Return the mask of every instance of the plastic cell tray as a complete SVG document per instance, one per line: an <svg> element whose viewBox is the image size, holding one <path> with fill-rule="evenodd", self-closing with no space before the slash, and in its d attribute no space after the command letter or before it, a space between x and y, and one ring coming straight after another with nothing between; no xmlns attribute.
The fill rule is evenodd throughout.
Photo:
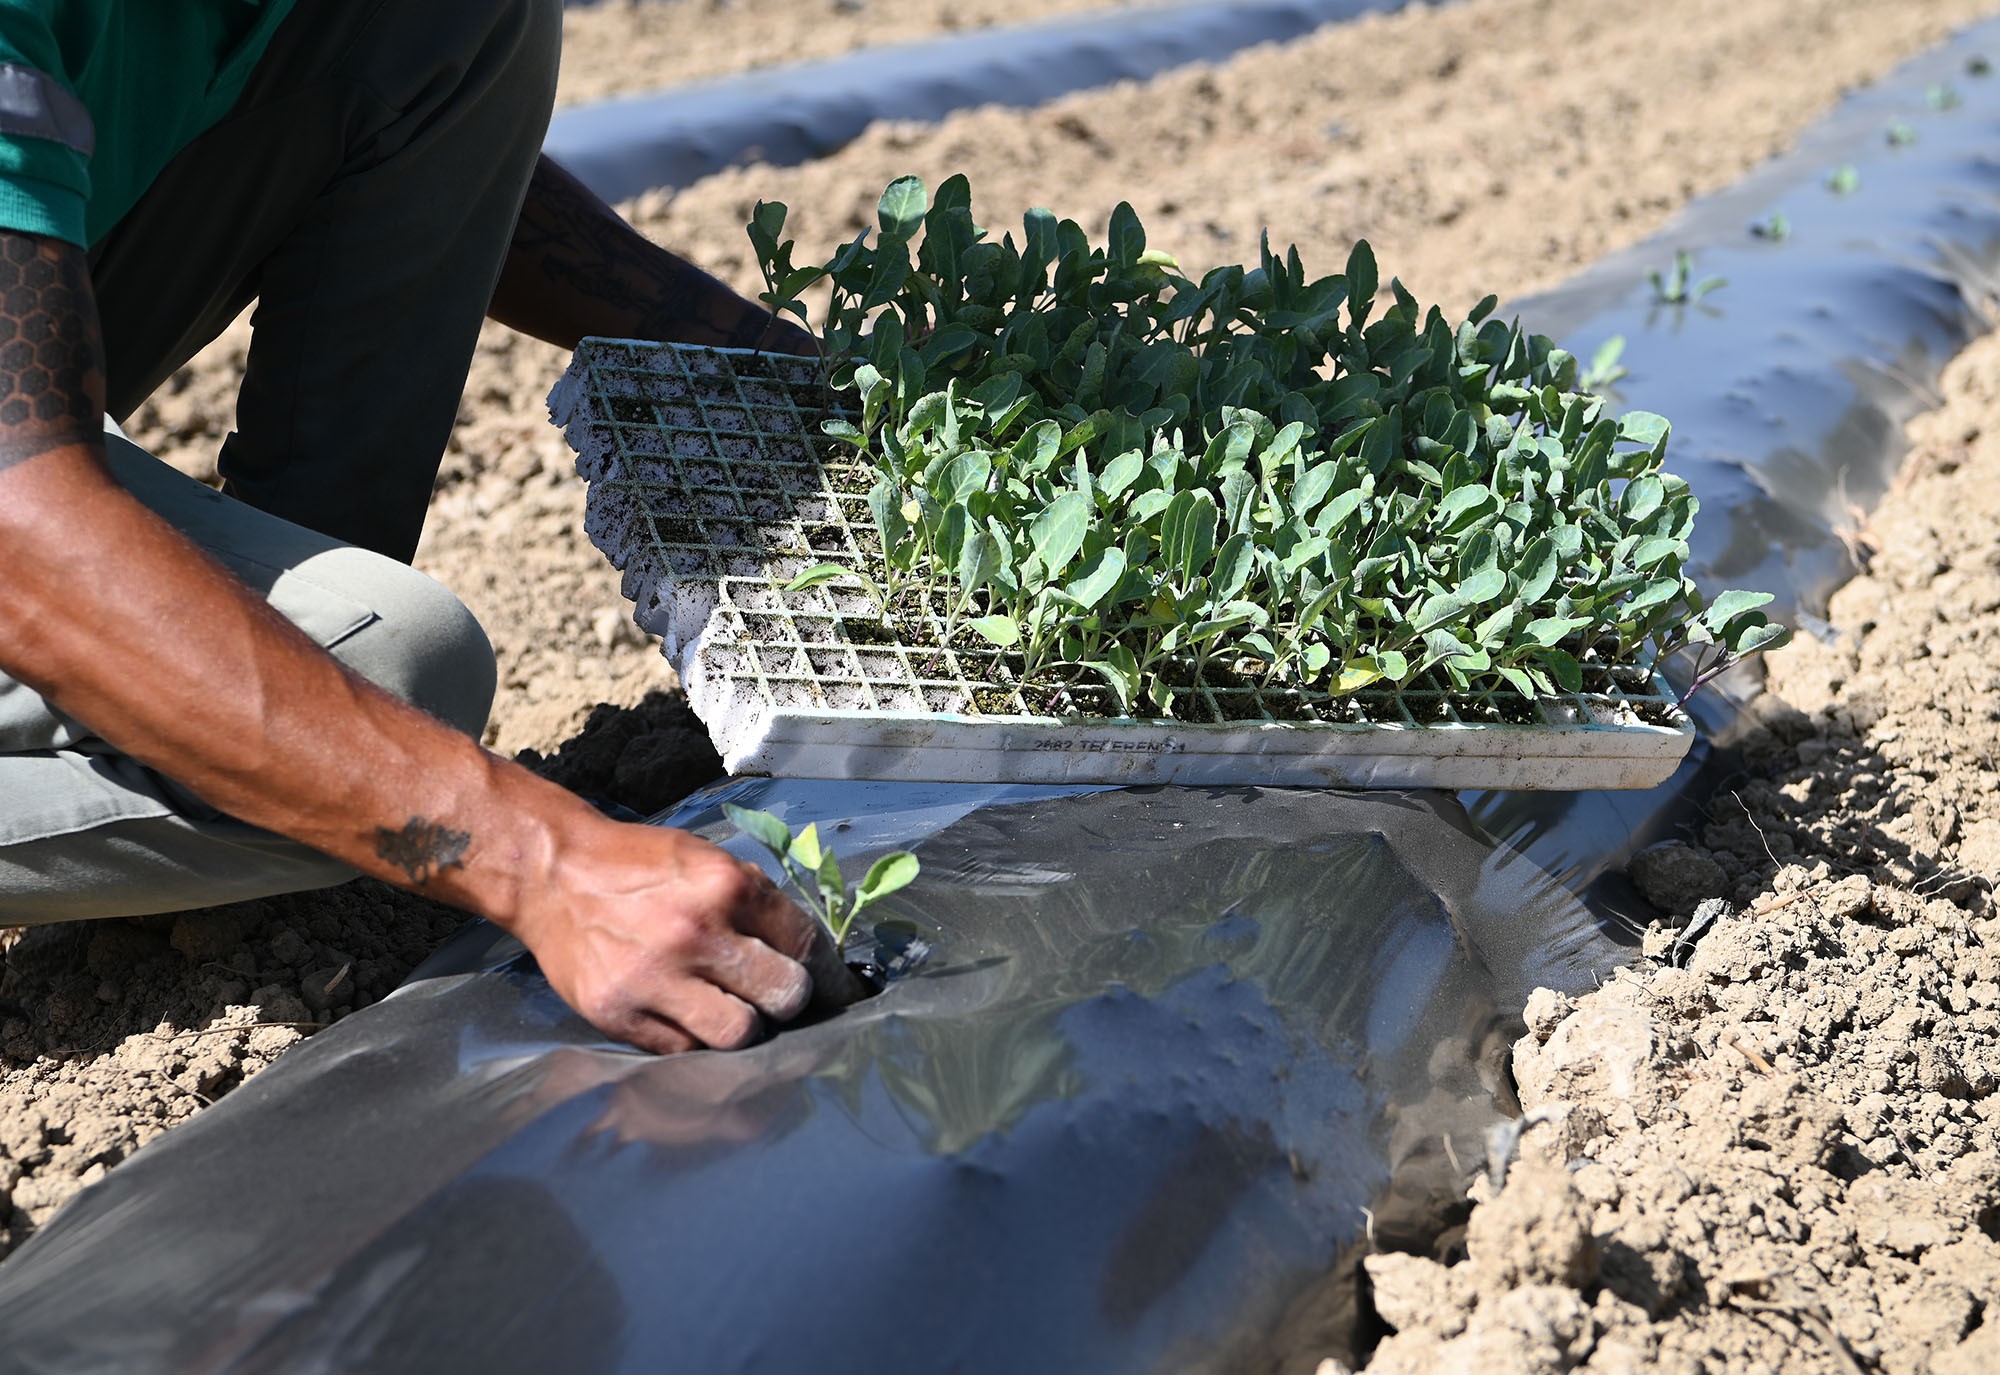
<svg viewBox="0 0 2000 1375"><path fill-rule="evenodd" d="M1694 731L1661 681L1587 683L1593 690L1530 702L1506 698L1508 720L1495 705L1424 691L1369 693L1335 700L1291 690L1200 687L1177 698L1172 720L1111 716L1104 689L1085 682L1062 692L1021 688L1004 653L951 637L933 612L927 648L893 641L858 581L844 578L788 593L798 573L822 561L856 567L875 538L864 495L874 476L819 431L822 420L838 412L811 360L743 351L586 339L549 401L589 485L586 525L592 539L620 570L639 625L656 634L732 774L1012 783L1157 783L1586 790L1653 787L1669 776L1690 747Z"/></svg>

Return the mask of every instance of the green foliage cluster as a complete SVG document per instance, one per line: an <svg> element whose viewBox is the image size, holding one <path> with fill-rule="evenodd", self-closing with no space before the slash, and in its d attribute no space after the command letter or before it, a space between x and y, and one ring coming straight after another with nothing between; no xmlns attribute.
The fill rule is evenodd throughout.
<svg viewBox="0 0 2000 1375"><path fill-rule="evenodd" d="M851 889L844 882L836 853L819 839L816 823L810 823L795 834L785 822L768 812L726 804L721 807L727 819L741 831L763 845L777 860L801 902L828 930L837 945L844 942L854 919L869 906L910 884L920 873L920 862L908 851L896 851L876 861L859 884Z"/></svg>
<svg viewBox="0 0 2000 1375"><path fill-rule="evenodd" d="M1669 426L1654 414L1616 415L1578 384L1578 361L1548 340L1492 318L1492 297L1456 326L1394 282L1379 315L1376 259L1363 241L1338 275L1309 278L1294 251L1190 278L1148 242L1129 204L1114 210L1105 245L1041 209L997 243L974 223L966 178L951 177L932 199L915 177L889 185L876 222L822 264L794 266L783 204L758 204L750 230L772 307L813 323L800 294L823 283L832 295L821 330L833 385L858 397L859 422L827 423L874 474L867 500L880 541L880 566L810 568L792 586L834 580L868 589L892 625L899 606L936 608L949 639L973 634L1011 653L1025 682L1102 679L1126 711L1166 713L1176 686L1203 675L1338 694L1425 678L1462 694L1579 691L1587 664L1642 664L1690 644L1707 647L1699 678L1786 635L1757 609L1769 596L1729 591L1708 602L1682 571L1697 502L1683 481L1660 471Z"/></svg>

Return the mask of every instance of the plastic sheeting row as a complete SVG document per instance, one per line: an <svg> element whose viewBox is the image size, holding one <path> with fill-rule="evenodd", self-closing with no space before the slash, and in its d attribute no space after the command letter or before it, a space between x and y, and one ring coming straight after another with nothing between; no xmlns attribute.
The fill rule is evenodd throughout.
<svg viewBox="0 0 2000 1375"><path fill-rule="evenodd" d="M1775 593L1774 613L1820 635L1829 594L1854 571L1842 533L1887 490L1905 455L1904 422L1937 403L1939 379L1947 362L1993 323L2000 275L2000 75L1986 75L2000 28L1987 20L1847 98L1788 152L1727 190L1699 201L1657 236L1602 261L1554 291L1506 307L1587 360L1603 342L1622 335L1627 376L1611 389L1620 406L1668 415L1675 426L1667 467L1688 480L1702 504L1689 572L1708 587L1746 587ZM1704 737L1671 780L1646 793L1476 794L1464 799L1479 826L1528 854L1603 911L1647 917L1622 877L1629 855L1685 826L1736 767L1727 750L1761 684L1754 667L1727 676L1689 704ZM1723 276L1728 284L1688 306L1658 303L1646 274L1670 269L1679 250L1692 255L1698 276ZM1914 131L1914 142L1887 136L1897 123Z"/></svg>
<svg viewBox="0 0 2000 1375"><path fill-rule="evenodd" d="M1476 841L1439 798L1167 789L1083 792L746 780L670 819L722 840L724 797L812 821L857 860L912 844L925 869L877 933L895 976L877 999L744 1052L651 1059L607 1046L564 1009L509 941L447 954L490 971L424 979L320 1035L210 1111L131 1159L0 1270L1 1368L277 1371L1244 1371L1280 1330L1343 1346L1356 1309L1351 1272L1333 1264L1370 1208L1381 1238L1421 1244L1480 1157L1520 999L1536 980L1587 980L1604 951L1580 905L1525 863Z"/></svg>
<svg viewBox="0 0 2000 1375"><path fill-rule="evenodd" d="M1075 90L1149 77L1196 61L1213 62L1255 44L1288 41L1321 26L1369 12L1401 9L1405 0L1182 0L1178 3L1078 13L1035 23L861 50L846 57L756 70L559 112L552 122L544 148L606 200L616 201L655 189L678 188L745 160L788 166L823 156L853 140L877 119L931 120L978 105L1034 106Z"/></svg>

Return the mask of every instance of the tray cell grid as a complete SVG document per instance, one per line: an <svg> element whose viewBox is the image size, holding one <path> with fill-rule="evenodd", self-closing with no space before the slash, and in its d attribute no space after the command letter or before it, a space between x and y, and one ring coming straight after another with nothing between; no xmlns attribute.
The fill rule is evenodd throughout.
<svg viewBox="0 0 2000 1375"><path fill-rule="evenodd" d="M851 459L852 449L820 434L823 420L853 413L828 397L812 360L729 350L593 341L580 351L592 430L609 436L603 474L595 483L620 497L613 510L642 513L644 528L627 530L627 555L666 572L680 589L706 592L718 611L704 650L706 667L775 706L1046 719L1115 713L1115 697L1095 677L1057 684L1019 682L1019 659L978 642L935 601L905 593L894 606L899 621L919 632L905 643L884 625L867 589L851 572L799 592L784 590L796 576L821 562L859 569L877 542L865 495L873 473ZM1173 692L1171 720L1210 725L1331 723L1408 729L1506 725L1616 731L1636 725L1679 727L1685 720L1659 678L1599 673L1583 690L1530 701L1505 692L1475 699L1423 687L1333 697L1292 687L1202 683Z"/></svg>

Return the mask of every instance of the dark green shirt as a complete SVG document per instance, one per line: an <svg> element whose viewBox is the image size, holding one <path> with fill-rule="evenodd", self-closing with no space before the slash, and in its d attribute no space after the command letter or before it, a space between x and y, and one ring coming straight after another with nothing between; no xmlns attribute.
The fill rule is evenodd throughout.
<svg viewBox="0 0 2000 1375"><path fill-rule="evenodd" d="M174 156L228 113L293 0L0 0L0 228L47 235L86 247L96 241L126 213Z"/></svg>

